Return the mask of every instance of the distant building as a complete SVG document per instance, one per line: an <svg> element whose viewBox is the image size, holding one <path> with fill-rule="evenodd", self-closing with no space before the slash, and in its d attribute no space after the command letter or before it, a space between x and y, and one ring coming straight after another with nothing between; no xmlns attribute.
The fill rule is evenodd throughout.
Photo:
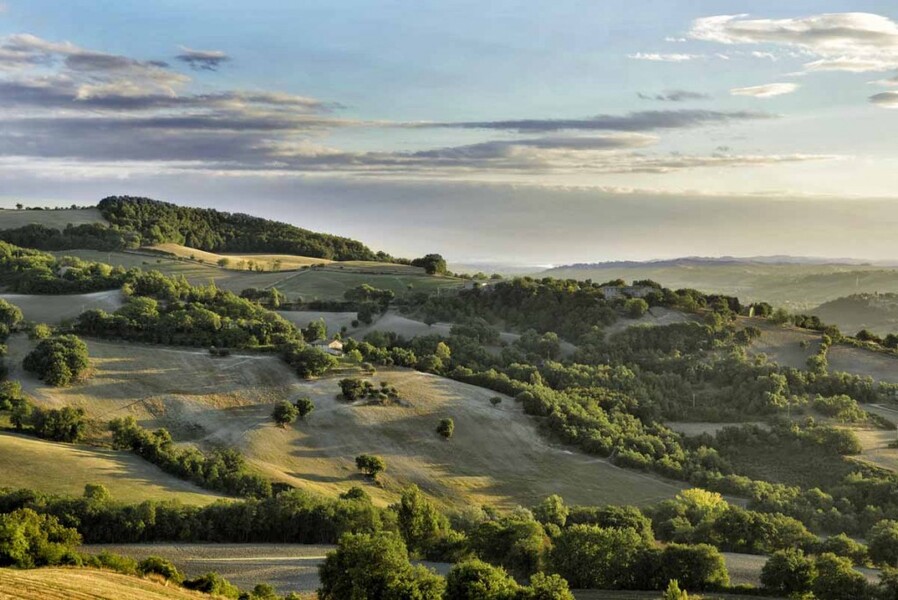
<svg viewBox="0 0 898 600"><path fill-rule="evenodd" d="M314 346L334 356L342 356L343 352L343 345L341 341L337 340L321 340L314 343Z"/></svg>

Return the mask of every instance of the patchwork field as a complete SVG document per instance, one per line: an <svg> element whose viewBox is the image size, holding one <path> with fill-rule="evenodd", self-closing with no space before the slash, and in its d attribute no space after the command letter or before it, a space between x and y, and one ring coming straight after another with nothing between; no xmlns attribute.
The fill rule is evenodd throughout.
<svg viewBox="0 0 898 600"><path fill-rule="evenodd" d="M4 299L20 308L26 320L51 324L57 324L65 320L75 318L83 312L92 309L101 309L112 313L124 303L120 290L113 290L86 294L66 295L35 295L13 294L0 294L0 298Z"/></svg>
<svg viewBox="0 0 898 600"><path fill-rule="evenodd" d="M106 222L101 213L96 207L87 209L33 210L0 209L0 229L13 229L32 224L38 224L57 229L64 229L68 224L77 225Z"/></svg>
<svg viewBox="0 0 898 600"><path fill-rule="evenodd" d="M374 381L385 380L399 388L402 404L394 406L349 405L337 399L339 376L303 383L276 357L249 354L213 359L205 351L135 345L88 340L94 374L88 381L65 389L50 388L20 369L21 359L33 344L20 334L9 339L12 372L38 404L46 406L74 405L83 407L91 419L102 421L131 414L147 427L168 426L178 440L232 444L241 449L257 470L300 487L332 495L363 484L380 504L393 501L402 486L415 482L443 504L531 505L550 493L560 493L572 504L628 503L645 504L675 494L683 485L611 465L603 460L555 447L537 433L537 422L524 414L509 397L498 407L492 407L488 390L409 370L393 369L376 374ZM317 406L309 421L281 430L269 418L273 402L302 395L312 396ZM389 467L379 486L368 484L355 470L354 457L362 453L376 453L385 457ZM456 435L448 442L433 432L440 418L448 416L456 420ZM93 436L104 436L97 427Z"/></svg>
<svg viewBox="0 0 898 600"><path fill-rule="evenodd" d="M53 567L27 570L0 569L0 600L198 600L211 598L209 595L191 591L150 579L146 579L93 569Z"/></svg>
<svg viewBox="0 0 898 600"><path fill-rule="evenodd" d="M187 504L206 504L222 498L163 472L156 467L129 453L79 445L56 443L11 433L0 432L0 486L14 488L30 488L49 493L80 496L88 483L99 483L107 487L115 499L130 502L139 502L149 499L177 499Z"/></svg>

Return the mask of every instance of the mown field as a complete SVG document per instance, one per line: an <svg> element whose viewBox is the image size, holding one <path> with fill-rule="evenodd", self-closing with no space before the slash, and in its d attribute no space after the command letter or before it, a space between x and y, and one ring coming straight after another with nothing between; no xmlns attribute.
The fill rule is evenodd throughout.
<svg viewBox="0 0 898 600"><path fill-rule="evenodd" d="M198 262L216 265L224 258L227 262L222 267L233 270L244 270L250 267L250 260L254 264L267 271L288 271L315 264L325 264L333 262L327 259L292 255L276 254L224 254L209 252L172 243L166 243L147 247L149 249Z"/></svg>
<svg viewBox="0 0 898 600"><path fill-rule="evenodd" d="M38 489L48 493L81 496L87 483L98 483L107 487L115 499L135 503L150 499L176 499L187 504L207 504L221 497L165 473L149 463L129 453L87 446L51 442L12 433L0 432L0 487Z"/></svg>
<svg viewBox="0 0 898 600"><path fill-rule="evenodd" d="M0 229L13 229L32 224L38 224L57 229L63 229L67 224L77 225L106 222L99 210L95 207L85 209L33 210L0 209Z"/></svg>
<svg viewBox="0 0 898 600"><path fill-rule="evenodd" d="M187 590L152 579L147 579L119 574L109 571L81 568L53 567L27 570L0 569L0 600L195 600L210 599L210 595Z"/></svg>
<svg viewBox="0 0 898 600"><path fill-rule="evenodd" d="M88 340L94 374L86 382L62 389L47 387L17 366L33 344L20 334L9 341L13 377L20 378L26 391L42 406L82 406L93 421L92 439L106 440L100 422L131 414L145 427L168 426L177 439L209 444L221 443L238 447L259 472L300 487L334 496L354 485L364 485L381 505L395 500L402 487L415 482L443 505L495 504L503 506L530 505L553 493L560 493L572 504L628 503L645 504L674 495L683 485L630 470L617 468L604 461L549 444L537 431L537 423L508 397L498 408L490 404L491 391L430 375L402 369L385 370L374 377L374 382L387 381L398 388L402 402L394 406L351 405L337 399L339 374L311 382L300 381L276 356L240 355L213 359L204 350L165 348ZM317 406L309 421L281 430L269 418L274 401L311 395ZM389 465L380 485L368 484L355 470L354 457L365 452L383 455ZM457 434L447 442L433 432L440 418L454 417Z"/></svg>

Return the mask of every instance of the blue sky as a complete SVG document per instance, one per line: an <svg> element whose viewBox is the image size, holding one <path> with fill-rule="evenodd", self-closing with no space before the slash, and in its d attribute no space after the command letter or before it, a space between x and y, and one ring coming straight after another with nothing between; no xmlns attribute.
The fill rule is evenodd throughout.
<svg viewBox="0 0 898 600"><path fill-rule="evenodd" d="M844 235L845 215L877 207L870 223L891 223L898 150L898 79L898 9L894 2L605 0L356 2L0 0L0 203L90 203L112 193L142 194L177 202L253 212L356 237L392 252L412 254L433 249L457 260L488 259L544 263L699 254L808 254L892 258L889 231L860 243ZM760 217L750 233L739 219L714 219L720 235L698 240L692 227L709 221L709 210L731 215L759 206L767 215L788 204L833 217L807 230ZM622 232L640 236L651 229L651 243L631 244ZM568 240L580 223L591 224L576 245ZM521 231L542 231L541 239L522 244Z"/></svg>

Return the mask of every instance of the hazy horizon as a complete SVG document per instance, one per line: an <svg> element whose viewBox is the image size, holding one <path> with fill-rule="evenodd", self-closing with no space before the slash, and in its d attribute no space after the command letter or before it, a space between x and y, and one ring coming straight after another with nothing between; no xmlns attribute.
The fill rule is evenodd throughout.
<svg viewBox="0 0 898 600"><path fill-rule="evenodd" d="M191 3L0 0L0 203L93 203L110 194L140 195L177 203L246 212L362 240L371 246L403 257L441 251L451 262L490 261L540 265L700 256L796 255L893 260L898 209L895 180L898 152L889 132L898 130L898 64L898 6L885 0L695 1L643 0L638 11L624 0L478 3L468 1L403 3L258 0L250 11L239 0L200 0Z"/></svg>

